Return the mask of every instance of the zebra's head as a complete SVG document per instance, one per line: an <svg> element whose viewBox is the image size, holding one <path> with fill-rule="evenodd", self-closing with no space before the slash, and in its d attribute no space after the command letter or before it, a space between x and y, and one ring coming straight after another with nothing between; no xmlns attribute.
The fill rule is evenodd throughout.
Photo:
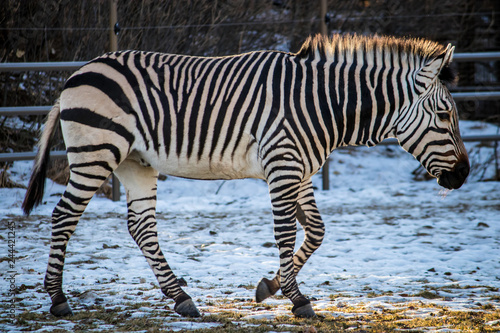
<svg viewBox="0 0 500 333"><path fill-rule="evenodd" d="M460 188L468 176L470 168L468 156L460 135L456 105L445 83L454 80L455 76L449 68L454 48L450 45L446 48L442 47L430 56L422 59L422 63L412 77L414 84L415 97L407 109L403 110L398 118L396 128L396 135L402 147L414 156L432 176L436 177L439 184L448 189L456 189Z"/></svg>

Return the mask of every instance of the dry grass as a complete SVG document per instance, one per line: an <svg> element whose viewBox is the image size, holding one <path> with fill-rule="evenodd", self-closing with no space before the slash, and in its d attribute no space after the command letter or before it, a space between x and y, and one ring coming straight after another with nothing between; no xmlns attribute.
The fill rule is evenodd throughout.
<svg viewBox="0 0 500 333"><path fill-rule="evenodd" d="M85 311L80 311L73 316L62 320L49 315L28 311L23 312L18 316L16 325L26 331L31 331L50 326L60 326L62 321L73 323L73 332L83 332L91 330L98 330L103 332L122 331L136 331L159 332L169 331L179 322L186 326L193 322L193 332L294 332L420 332L443 329L467 332L497 332L500 328L500 313L496 304L489 304L465 311L460 311L429 303L425 303L417 300L403 303L396 303L389 308L380 307L376 308L366 306L362 303L355 306L333 305L318 312L318 317L314 319L300 319L289 316L277 316L272 319L251 319L246 315L254 315L264 311L269 312L269 308L253 302L244 302L232 300L222 300L217 306L204 308L204 316L199 319L180 318L168 307L159 302L147 302L126 304L122 307L107 308L103 306L91 306ZM151 309L147 316L133 316L139 308L147 308Z"/></svg>

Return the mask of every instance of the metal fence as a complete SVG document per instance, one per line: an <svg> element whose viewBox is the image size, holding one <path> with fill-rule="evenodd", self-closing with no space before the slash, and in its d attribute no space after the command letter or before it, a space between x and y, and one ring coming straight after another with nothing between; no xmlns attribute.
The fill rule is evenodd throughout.
<svg viewBox="0 0 500 333"><path fill-rule="evenodd" d="M0 63L0 72L13 72L38 71L42 72L68 70L76 70L87 62L32 62L30 63ZM16 116L39 115L46 115L50 110L52 106L23 106L19 107L0 107L0 116ZM471 92L453 92L452 95L456 101L471 100L500 100L500 91L473 91ZM482 52L480 53L458 53L454 55L454 61L489 61L500 60L500 52ZM0 153L0 162L4 162L26 160L33 160L37 154L33 152L16 152L12 153ZM489 135L485 136L475 136L463 137L463 141L500 141L500 135ZM323 180L323 190L329 190L329 164L327 160L322 170ZM115 201L119 200L120 194L118 180L113 175L113 194L112 199ZM53 151L49 154L51 158L66 158L66 151ZM397 140L393 139L382 141L381 145L388 145L397 144Z"/></svg>

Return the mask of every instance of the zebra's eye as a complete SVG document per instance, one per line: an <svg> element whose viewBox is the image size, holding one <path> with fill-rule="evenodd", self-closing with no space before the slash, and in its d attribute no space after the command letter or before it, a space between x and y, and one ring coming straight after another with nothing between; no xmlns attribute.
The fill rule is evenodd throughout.
<svg viewBox="0 0 500 333"><path fill-rule="evenodd" d="M445 121L449 121L450 119L450 114L447 112L438 112L437 115L438 116L440 120Z"/></svg>

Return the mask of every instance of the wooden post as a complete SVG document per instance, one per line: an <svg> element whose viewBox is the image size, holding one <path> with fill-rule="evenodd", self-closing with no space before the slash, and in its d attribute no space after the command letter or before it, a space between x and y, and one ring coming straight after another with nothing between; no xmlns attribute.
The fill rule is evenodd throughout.
<svg viewBox="0 0 500 333"><path fill-rule="evenodd" d="M329 163L330 161L328 157L322 167L322 184L323 190L328 190L330 189L329 184L330 183L329 176Z"/></svg>
<svg viewBox="0 0 500 333"><path fill-rule="evenodd" d="M109 37L110 47L109 51L113 52L118 50L117 36L115 32L115 26L117 23L117 0L109 0L110 9L109 32ZM114 173L112 175L112 201L120 201L120 183L118 179Z"/></svg>
<svg viewBox="0 0 500 333"><path fill-rule="evenodd" d="M109 31L109 37L110 47L109 52L113 52L118 50L117 36L115 33L115 26L117 22L117 0L109 0L110 10Z"/></svg>
<svg viewBox="0 0 500 333"><path fill-rule="evenodd" d="M320 31L319 31L322 35L327 36L328 34L326 22L327 8L327 0L319 0L320 2Z"/></svg>

